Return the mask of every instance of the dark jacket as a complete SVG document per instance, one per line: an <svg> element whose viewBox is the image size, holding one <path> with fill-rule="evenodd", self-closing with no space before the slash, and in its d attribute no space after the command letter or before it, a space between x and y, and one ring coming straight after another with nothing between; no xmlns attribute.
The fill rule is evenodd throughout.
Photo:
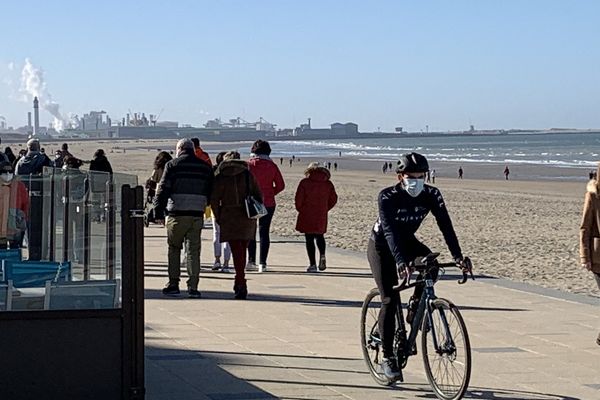
<svg viewBox="0 0 600 400"><path fill-rule="evenodd" d="M216 220L220 227L220 242L226 242L232 240L250 240L255 238L256 230L256 220L247 218L245 206L245 198L248 193L261 202L263 198L256 180L253 175L249 172L247 163L241 160L226 160L221 163L217 169L213 194L211 198L211 208ZM248 180L249 188L245 185Z"/></svg>
<svg viewBox="0 0 600 400"><path fill-rule="evenodd" d="M158 187L154 202L155 211L157 216L162 216L166 210L167 214L173 216L203 216L205 208L209 202L213 187L214 177L212 169L208 164L198 158L192 153L185 153L170 161L165 165L165 169Z"/></svg>
<svg viewBox="0 0 600 400"><path fill-rule="evenodd" d="M582 219L580 226L580 259L583 264L590 262L592 265L592 271L596 273L600 274L600 235L599 231L600 221L600 198L598 193L596 180L592 180L588 183L584 203Z"/></svg>
<svg viewBox="0 0 600 400"><path fill-rule="evenodd" d="M112 167L110 163L106 157L104 156L96 156L90 163L89 171L96 171L107 172L111 174L113 173Z"/></svg>
<svg viewBox="0 0 600 400"><path fill-rule="evenodd" d="M52 166L52 161L48 158L46 154L39 152L34 152L30 151L17 162L15 174L20 175L39 174L43 172L43 168L46 167Z"/></svg>
<svg viewBox="0 0 600 400"><path fill-rule="evenodd" d="M414 235L427 215L432 212L441 231L452 255L455 259L462 257L461 249L441 193L437 188L425 184L422 192L416 197L410 196L399 184L389 187L381 191L378 197L379 218L375 224L370 238L378 243L387 243L396 263L399 264L412 261L410 257L412 250L406 247L414 242Z"/></svg>
<svg viewBox="0 0 600 400"><path fill-rule="evenodd" d="M334 186L330 180L330 173L325 167L318 167L307 172L309 176L301 180L298 186L295 197L295 206L298 213L296 226L296 230L302 233L315 234L324 234L327 230L327 221L328 211L334 207L337 202L337 195Z"/></svg>

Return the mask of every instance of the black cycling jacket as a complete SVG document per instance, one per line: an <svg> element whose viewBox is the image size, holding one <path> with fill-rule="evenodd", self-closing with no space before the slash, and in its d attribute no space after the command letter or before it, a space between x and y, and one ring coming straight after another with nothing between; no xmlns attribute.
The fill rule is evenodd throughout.
<svg viewBox="0 0 600 400"><path fill-rule="evenodd" d="M399 184L383 189L379 194L378 199L379 217L372 230L371 239L380 243L387 243L397 264L413 261L407 257L412 253L406 246L411 242L416 232L427 215L432 212L443 235L450 252L455 259L462 258L461 249L449 215L442 196L439 190L433 186L425 185L423 191L416 197L410 196Z"/></svg>

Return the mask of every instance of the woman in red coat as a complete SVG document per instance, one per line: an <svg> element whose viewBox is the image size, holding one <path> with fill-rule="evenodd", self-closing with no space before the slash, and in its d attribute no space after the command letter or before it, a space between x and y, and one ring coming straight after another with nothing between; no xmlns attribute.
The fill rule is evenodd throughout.
<svg viewBox="0 0 600 400"><path fill-rule="evenodd" d="M330 172L325 168L320 166L319 163L313 162L309 166L305 172L306 178L302 179L298 186L295 197L295 206L299 214L297 219L296 230L305 234L306 246L310 264L306 272L317 272L317 266L315 256L315 240L319 250L320 258L318 266L318 270L322 271L326 269L325 247L326 247L324 235L327 229L327 219L328 211L334 207L337 201L337 195L333 184L330 180Z"/></svg>

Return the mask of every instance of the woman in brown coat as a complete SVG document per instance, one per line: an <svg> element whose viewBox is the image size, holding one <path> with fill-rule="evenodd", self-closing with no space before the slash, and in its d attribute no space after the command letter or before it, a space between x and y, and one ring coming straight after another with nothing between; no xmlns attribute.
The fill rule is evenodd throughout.
<svg viewBox="0 0 600 400"><path fill-rule="evenodd" d="M229 242L233 259L235 271L235 278L234 291L236 299L245 299L248 292L245 277L246 251L249 240L255 238L256 232L256 220L247 218L245 203L245 198L248 194L253 196L262 203L262 195L255 179L248 169L247 163L241 160L238 152L233 151L225 154L224 159L215 172L215 180L211 200L211 206L213 214L220 228L220 242ZM248 189L247 182L250 184Z"/></svg>
<svg viewBox="0 0 600 400"><path fill-rule="evenodd" d="M600 226L600 164L595 178L588 182L584 203L582 220L580 228L580 256L582 267L591 272L592 272L600 289L600 235L598 227ZM600 346L600 333L596 341Z"/></svg>
<svg viewBox="0 0 600 400"><path fill-rule="evenodd" d="M302 179L299 184L295 196L295 206L298 213L296 226L296 230L305 234L306 247L309 260L309 265L307 272L317 272L317 270L324 271L326 268L326 260L325 253L326 245L324 235L327 231L328 213L337 203L337 195L333 184L330 180L330 173L328 169L323 167L317 162L311 162L305 172L306 178ZM317 267L315 256L315 241L320 253L318 268Z"/></svg>

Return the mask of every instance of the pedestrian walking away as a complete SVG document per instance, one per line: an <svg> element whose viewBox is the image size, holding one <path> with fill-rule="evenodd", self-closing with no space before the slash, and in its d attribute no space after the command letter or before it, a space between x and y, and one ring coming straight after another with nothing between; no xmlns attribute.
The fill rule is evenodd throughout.
<svg viewBox="0 0 600 400"><path fill-rule="evenodd" d="M459 167L458 172L458 177L459 179L463 179L463 171L462 167Z"/></svg>
<svg viewBox="0 0 600 400"><path fill-rule="evenodd" d="M247 268L249 271L256 270L263 273L267 268L268 253L270 248L270 227L276 207L275 197L286 187L280 171L276 164L270 159L271 147L267 141L257 140L253 145L251 149L251 156L248 162L248 168L257 181L268 213L258 220L258 232L260 243L259 265L256 267L256 261L257 245L255 239L251 239L248 245L248 263Z"/></svg>
<svg viewBox="0 0 600 400"><path fill-rule="evenodd" d="M382 171L385 175L386 171L387 173L388 165L386 161L383 165L382 170Z"/></svg>
<svg viewBox="0 0 600 400"><path fill-rule="evenodd" d="M435 169L432 169L430 175L431 179L431 183L434 184L435 184L436 173Z"/></svg>
<svg viewBox="0 0 600 400"><path fill-rule="evenodd" d="M337 171L338 166L337 162L334 162L334 171Z"/></svg>
<svg viewBox="0 0 600 400"><path fill-rule="evenodd" d="M245 199L249 194L259 201L264 201L256 179L250 172L247 163L241 160L238 152L233 151L225 154L215 173L215 184L211 199L211 208L220 230L220 241L229 243L231 249L235 271L234 294L235 299L246 299L248 291L245 275L246 254L248 242L256 236L256 220L248 218L245 206Z"/></svg>
<svg viewBox="0 0 600 400"><path fill-rule="evenodd" d="M156 219L162 219L165 212L167 216L168 269L169 279L167 286L163 290L163 294L170 296L179 295L181 252L185 241L187 251L186 260L188 276L187 284L189 297L200 298L200 293L198 289L200 266L200 236L203 225L203 214L211 195L214 179L213 169L205 162L196 157L193 142L189 139L182 139L177 143L176 152L176 158L166 163L163 175L159 184L154 201Z"/></svg>
<svg viewBox="0 0 600 400"><path fill-rule="evenodd" d="M598 228L600 225L600 179L600 165L599 165L595 178L589 181L587 185L587 191L585 195L582 220L580 226L580 241L579 245L580 251L580 259L582 267L591 273L600 289L600 236ZM596 339L596 344L600 346L600 332Z"/></svg>
<svg viewBox="0 0 600 400"><path fill-rule="evenodd" d="M510 171L508 166L509 165L505 166L504 172L503 172L505 176L505 179L508 180L509 178Z"/></svg>
<svg viewBox="0 0 600 400"><path fill-rule="evenodd" d="M229 267L229 263L231 256L231 248L229 242L221 242L220 237L220 226L217 221L215 214L212 212L213 232L213 246L215 259L212 270L227 273L231 272ZM227 152L221 152L216 156L214 170L216 174L218 166L223 162L224 157ZM223 253L224 259L223 264L221 264L221 256Z"/></svg>
<svg viewBox="0 0 600 400"><path fill-rule="evenodd" d="M328 213L337 203L337 196L334 185L330 180L330 171L319 164L313 161L304 172L305 178L301 180L296 191L295 198L295 207L298 212L296 227L297 231L305 234L306 248L309 260L309 266L306 272L312 272L323 271L327 268L326 263L326 245L324 235L327 231ZM315 256L315 241L319 252L319 263L317 264Z"/></svg>

